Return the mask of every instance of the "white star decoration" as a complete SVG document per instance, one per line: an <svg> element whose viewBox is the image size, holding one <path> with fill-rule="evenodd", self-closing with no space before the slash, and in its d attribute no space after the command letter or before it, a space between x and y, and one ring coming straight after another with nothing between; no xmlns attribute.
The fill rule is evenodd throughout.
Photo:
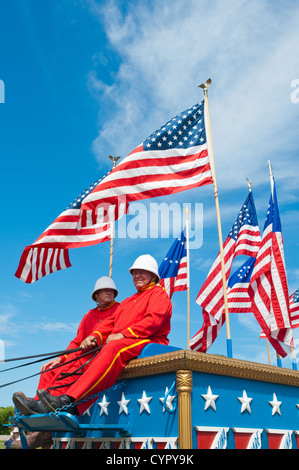
<svg viewBox="0 0 299 470"><path fill-rule="evenodd" d="M252 400L252 398L249 398L247 395L246 391L244 389L243 394L243 396L242 397L238 397L238 399L242 405L241 408L241 413L242 413L247 410L251 415L251 411L250 404Z"/></svg>
<svg viewBox="0 0 299 470"><path fill-rule="evenodd" d="M166 406L169 410L173 410L173 405L172 403L175 398L175 395L173 396L168 395L166 399ZM166 410L164 406L164 401L165 397L168 392L168 387L166 387L164 397L159 398L159 399L163 405L163 414Z"/></svg>
<svg viewBox="0 0 299 470"><path fill-rule="evenodd" d="M216 412L216 401L220 395L214 395L210 386L208 386L207 393L201 395L205 401L205 405L204 410L206 410L210 407ZM151 414L149 404L154 397L148 397L145 390L143 390L141 398L137 399L140 407L140 415L145 411L149 414ZM159 399L163 406L162 408L163 412L168 411L173 411L174 409L173 402L177 396L168 394L164 407L164 400L169 390L166 386L164 396ZM241 404L241 413L247 411L251 415L251 403L253 398L247 396L246 390L243 390L242 397L237 397L237 398ZM129 415L128 405L131 401L130 399L126 399L124 391L122 392L121 399L117 403L119 407L119 415L122 413ZM273 393L273 400L268 402L272 408L272 417L276 414L281 415L281 409L282 401L279 401L275 393ZM104 414L108 416L108 408L110 404L107 400L106 395L103 395L101 402L97 402L100 409L100 417ZM91 406L84 413L91 417ZM299 403L294 405L299 409Z"/></svg>
<svg viewBox="0 0 299 470"><path fill-rule="evenodd" d="M119 413L120 415L123 411L126 415L128 415L128 411L127 406L131 400L126 400L124 392L122 392L122 396L120 401L117 401L117 402L119 406Z"/></svg>
<svg viewBox="0 0 299 470"><path fill-rule="evenodd" d="M275 393L273 393L273 400L268 402L272 407L272 417L275 413L279 413L277 414L281 415L280 408L280 407L282 403L281 401L278 401Z"/></svg>
<svg viewBox="0 0 299 470"><path fill-rule="evenodd" d="M100 414L101 417L104 412L107 416L108 414L108 407L110 404L110 402L107 402L106 397L104 394L102 401L98 403L101 409Z"/></svg>
<svg viewBox="0 0 299 470"><path fill-rule="evenodd" d="M205 406L205 410L209 408L211 406L216 412L216 407L215 402L219 395L213 395L212 392L210 385L208 388L207 394L202 394L202 396L206 401Z"/></svg>
<svg viewBox="0 0 299 470"><path fill-rule="evenodd" d="M145 391L143 391L142 398L137 400L140 406L140 415L145 409L150 415L149 403L152 399L152 397L147 397Z"/></svg>

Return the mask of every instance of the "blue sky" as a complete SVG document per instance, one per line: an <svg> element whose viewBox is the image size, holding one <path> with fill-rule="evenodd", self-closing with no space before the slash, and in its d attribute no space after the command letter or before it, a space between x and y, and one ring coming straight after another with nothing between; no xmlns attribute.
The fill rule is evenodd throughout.
<svg viewBox="0 0 299 470"><path fill-rule="evenodd" d="M162 2L73 0L11 0L0 5L0 79L5 83L5 103L0 103L0 139L2 199L2 223L0 305L0 339L4 341L6 358L62 350L74 336L80 319L94 305L90 297L96 278L109 273L109 242L84 249L70 250L71 268L48 276L31 285L26 285L14 276L24 247L32 243L78 194L112 167L108 155L125 156L152 132L180 112L203 99L199 84L211 76L213 81L209 91L210 112L223 235L225 239L248 192L246 178L251 178L260 227L262 231L270 194L270 186L267 162L271 161L275 178L284 239L285 255L290 294L299 287L298 246L298 200L299 100L298 43L299 6L297 1L235 0L175 0ZM202 247L190 251L191 288L190 335L196 334L202 323L201 310L194 301L219 250L213 189L212 185L150 202L203 204ZM113 277L119 290L119 301L135 292L128 270L135 258L144 253L151 253L160 264L173 239L127 238L114 242ZM233 354L237 358L267 363L266 343L259 339L260 328L253 316L235 315L230 318ZM173 298L173 319L170 340L172 345L186 348L186 293L177 293ZM0 390L0 406L10 405L12 392L20 389L32 397L38 379L32 379ZM15 380L38 371L40 365L1 375L1 383ZM226 334L224 329L209 352L226 355ZM283 361L284 367L292 367L289 356ZM271 362L276 365L275 353L271 350Z"/></svg>

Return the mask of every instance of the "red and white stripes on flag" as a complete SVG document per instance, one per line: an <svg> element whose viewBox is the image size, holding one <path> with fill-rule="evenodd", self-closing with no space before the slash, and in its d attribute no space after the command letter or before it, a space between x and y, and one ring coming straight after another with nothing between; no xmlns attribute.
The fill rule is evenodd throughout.
<svg viewBox="0 0 299 470"><path fill-rule="evenodd" d="M101 214L98 224L88 227L83 228L79 226L79 219L81 203L84 198L103 178L94 183L88 188L69 205L41 235L32 245L25 247L20 260L15 276L27 283L32 283L51 273L71 266L68 249L93 245L99 243L110 240L110 227L108 214ZM118 207L119 211L126 210Z"/></svg>
<svg viewBox="0 0 299 470"><path fill-rule="evenodd" d="M206 353L209 348L213 343L216 339L220 331L226 320L225 317L225 313L223 312L219 320L217 322L214 317L210 316L208 313L203 310L202 312L203 318L203 324L200 330L194 335L190 341L190 347L191 349L199 352Z"/></svg>
<svg viewBox="0 0 299 470"><path fill-rule="evenodd" d="M168 195L193 188L212 183L212 177L208 155L204 117L204 102L187 109L168 122L157 131L153 133L140 145L118 164L104 180L85 198L82 204L81 225L86 227L90 224L88 217L93 221L99 207L103 204L116 204L118 197L125 196L127 202Z"/></svg>
<svg viewBox="0 0 299 470"><path fill-rule="evenodd" d="M216 338L225 320L223 315L224 309L224 299L222 275L220 253L219 253L209 272L208 276L199 293L196 301L203 309L203 314L204 322L201 329L190 341L190 348L199 351L206 352L206 349L202 349L202 344L211 346L211 339ZM239 255L245 255L254 258L257 256L261 241L253 195L250 191L227 238L224 243L223 248L226 280L228 282L234 258ZM210 339L204 338L203 343L201 338L209 334Z"/></svg>
<svg viewBox="0 0 299 470"><path fill-rule="evenodd" d="M299 289L297 289L290 297L289 299L290 315L292 329L298 328L299 326Z"/></svg>
<svg viewBox="0 0 299 470"><path fill-rule="evenodd" d="M277 352L283 357L291 352L292 340L292 331L290 317L288 287L285 266L282 234L275 187L273 183L273 193L271 195L260 248L252 275L249 287L249 293L252 303L252 311L267 338Z"/></svg>

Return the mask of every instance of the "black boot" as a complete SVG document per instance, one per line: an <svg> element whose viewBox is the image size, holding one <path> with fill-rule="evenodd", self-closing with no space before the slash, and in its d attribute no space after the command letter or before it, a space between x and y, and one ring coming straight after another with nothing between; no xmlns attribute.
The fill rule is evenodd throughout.
<svg viewBox="0 0 299 470"><path fill-rule="evenodd" d="M71 397L67 395L56 396L52 395L44 390L40 389L42 390L37 390L37 394L44 406L47 408L48 412L53 412L57 410L55 409L61 408L65 406L69 407L66 411L72 414L78 414L78 410L74 404L72 404L75 400Z"/></svg>
<svg viewBox="0 0 299 470"><path fill-rule="evenodd" d="M13 400L14 404L18 411L25 415L39 414L50 413L40 400L38 400L31 398L26 397L23 393L18 392L13 394Z"/></svg>

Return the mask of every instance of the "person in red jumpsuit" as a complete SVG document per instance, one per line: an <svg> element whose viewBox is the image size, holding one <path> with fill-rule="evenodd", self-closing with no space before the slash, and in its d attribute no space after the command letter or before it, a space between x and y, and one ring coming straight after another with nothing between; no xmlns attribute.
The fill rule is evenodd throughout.
<svg viewBox="0 0 299 470"><path fill-rule="evenodd" d="M157 343L166 345L169 343L168 336L171 324L172 304L165 290L158 284L159 280L158 267L156 260L151 255L141 255L129 270L133 277L133 283L137 290L135 294L121 302L118 308L113 316L95 325L91 334L81 343L82 349L87 351L94 347L95 341L103 345L101 351L88 365L83 375L74 383L69 385L65 379L65 388L54 389L49 392L45 390L38 390L39 403L50 412L65 405L74 405L73 412L80 414L92 404L96 399L93 395L112 386L127 363L132 359L138 357L146 344ZM34 406L31 400L27 398L27 407ZM87 403L80 400L91 397Z"/></svg>
<svg viewBox="0 0 299 470"><path fill-rule="evenodd" d="M114 300L118 294L114 281L110 277L103 276L97 280L91 296L93 300L97 303L97 307L88 311L83 318L78 328L76 336L69 344L66 350L79 348L81 344L92 332L95 325L113 316L120 303ZM67 354L51 360L42 366L40 380L38 385L38 389L43 389L50 390L53 385L54 387L56 382L59 389L59 382L66 373L69 377L68 383L71 383L78 379L76 374L82 374L84 370L83 365L91 359L93 355L82 355L82 351ZM65 363L64 367L59 365ZM73 361L76 357L77 361Z"/></svg>
<svg viewBox="0 0 299 470"><path fill-rule="evenodd" d="M95 326L108 319L113 316L120 304L114 299L118 296L118 291L113 280L109 277L103 276L96 281L91 297L98 305L86 313L82 319L79 325L76 336L69 344L66 350L79 348L81 344L92 332ZM93 358L94 354L82 354L83 350L63 355L51 360L42 366L38 389L42 389L51 390L52 386L60 388L60 379L67 380L70 384L77 380L78 374L82 374L89 361ZM25 415L35 414L43 412L47 413L46 407L41 406L37 394L34 401L30 401L30 406L28 407L27 399L22 392L18 392L13 395L13 401L18 410Z"/></svg>

